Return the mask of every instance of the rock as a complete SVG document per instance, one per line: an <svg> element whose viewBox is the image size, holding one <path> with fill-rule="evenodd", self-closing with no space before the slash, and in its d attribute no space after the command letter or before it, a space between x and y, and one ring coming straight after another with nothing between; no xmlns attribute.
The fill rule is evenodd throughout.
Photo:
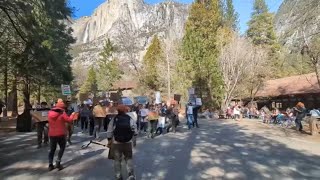
<svg viewBox="0 0 320 180"><path fill-rule="evenodd" d="M319 25L320 17L320 0L284 0L277 13L275 17L275 29L280 41L280 43L287 47L291 50L300 52L304 43L303 32L305 32L305 35L308 41L312 39L316 34L320 32L320 23Z"/></svg>
<svg viewBox="0 0 320 180"><path fill-rule="evenodd" d="M74 61L80 61L87 65L91 64L99 58L99 54L103 47L105 38L109 37L116 46L119 51L114 55L125 63L130 62L134 59L138 61L143 57L145 51L155 34L162 38L170 39L169 43L178 40L182 39L184 32L184 25L187 19L188 13L188 5L169 1L153 5L146 4L143 0L109 0L99 6L90 17L83 17L77 20L72 20L71 26L73 30L73 36L76 38L76 42L73 47L71 52L74 58Z"/></svg>

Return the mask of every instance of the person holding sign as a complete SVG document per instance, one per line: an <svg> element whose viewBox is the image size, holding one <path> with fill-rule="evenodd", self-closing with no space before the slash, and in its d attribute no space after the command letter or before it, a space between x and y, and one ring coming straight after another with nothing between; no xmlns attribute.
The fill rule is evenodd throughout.
<svg viewBox="0 0 320 180"><path fill-rule="evenodd" d="M196 98L196 105L193 109L193 117L194 121L193 123L193 127L195 127L195 124L197 128L199 128L198 121L198 112L202 105L202 103L201 98Z"/></svg>
<svg viewBox="0 0 320 180"><path fill-rule="evenodd" d="M152 105L150 108L150 112L148 113L148 117L147 117L149 121L150 126L148 127L150 127L150 131L149 132L148 137L154 138L155 136L156 131L159 117L158 111L155 106Z"/></svg>
<svg viewBox="0 0 320 180"><path fill-rule="evenodd" d="M41 102L40 107L37 108L36 111L31 111L30 113L33 118L36 122L37 135L38 147L36 148L40 149L42 146L42 142L44 145L48 145L48 139L49 141L48 134L48 128L47 126L48 120L47 118L49 109L46 102Z"/></svg>
<svg viewBox="0 0 320 180"><path fill-rule="evenodd" d="M65 111L65 105L61 98L59 99L55 107L48 112L49 133L50 142L49 161L49 168L48 166L49 171L51 171L55 168L59 169L57 170L62 170L63 166L61 165L61 161L66 145L66 127L65 123L67 122L71 123L74 119L74 114L76 113L72 113L69 117ZM58 144L60 148L56 162L56 166L53 166L53 160L57 145Z"/></svg>

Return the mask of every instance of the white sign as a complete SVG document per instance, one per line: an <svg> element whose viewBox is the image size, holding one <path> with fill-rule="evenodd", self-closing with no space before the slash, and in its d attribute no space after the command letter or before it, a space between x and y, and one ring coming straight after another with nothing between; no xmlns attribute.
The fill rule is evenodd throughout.
<svg viewBox="0 0 320 180"><path fill-rule="evenodd" d="M194 95L195 93L195 88L191 88L188 90L189 94L190 95Z"/></svg>
<svg viewBox="0 0 320 180"><path fill-rule="evenodd" d="M201 106L202 106L202 99L200 98L196 98L196 105Z"/></svg>
<svg viewBox="0 0 320 180"><path fill-rule="evenodd" d="M71 90L70 85L62 85L64 84L61 85L62 95L66 96L71 95Z"/></svg>
<svg viewBox="0 0 320 180"><path fill-rule="evenodd" d="M156 98L156 102L155 100L156 104L160 104L161 102L161 95L159 91L158 90L155 94Z"/></svg>
<svg viewBox="0 0 320 180"><path fill-rule="evenodd" d="M41 114L42 117L47 117L48 115L48 111L42 111Z"/></svg>

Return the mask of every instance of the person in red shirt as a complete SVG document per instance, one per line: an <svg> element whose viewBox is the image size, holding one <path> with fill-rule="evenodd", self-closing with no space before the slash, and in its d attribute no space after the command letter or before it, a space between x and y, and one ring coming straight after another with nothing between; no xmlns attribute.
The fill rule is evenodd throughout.
<svg viewBox="0 0 320 180"><path fill-rule="evenodd" d="M69 117L66 113L64 109L65 109L65 105L61 99L59 99L55 107L51 109L48 113L49 133L48 133L50 140L49 162L49 171L53 170L55 168L53 165L53 160L57 145L58 143L60 148L58 155L58 157L56 163L56 167L58 170L62 170L64 168L61 164L61 159L63 155L66 145L66 128L65 123L68 122L72 122L74 118L74 113L72 113Z"/></svg>

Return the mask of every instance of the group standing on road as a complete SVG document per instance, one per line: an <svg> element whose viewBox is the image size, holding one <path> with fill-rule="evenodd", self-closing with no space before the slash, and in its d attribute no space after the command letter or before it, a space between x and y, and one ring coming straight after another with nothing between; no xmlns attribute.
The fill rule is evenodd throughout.
<svg viewBox="0 0 320 180"><path fill-rule="evenodd" d="M73 132L73 125L80 125L82 133L87 133L100 141L100 131L103 126L107 133L109 152L109 158L114 160L114 164L116 179L122 179L121 174L121 162L123 158L126 164L128 174L131 179L135 179L132 162L132 149L136 144L136 137L145 135L149 138L155 138L155 136L171 132L175 133L179 124L179 111L176 104L172 104L168 107L165 103L152 105L146 104L135 104L132 108L132 112L129 113L130 109L129 107L110 102L108 105L101 101L93 107L91 104L83 104L79 107L69 102L64 103L60 98L50 110L49 106L44 102L35 110L40 112L47 113L47 121L39 121L37 117L32 111L31 113L36 123L38 138L38 148L41 148L43 144L50 144L50 149L48 157L49 163L48 167L50 171L54 169L62 170L63 167L61 162L67 143L72 144L71 140ZM193 126L199 127L197 119L197 114L200 107L189 104L187 108L187 116L189 129ZM55 166L53 165L55 151L59 144L59 150ZM130 113L135 113L134 119Z"/></svg>

